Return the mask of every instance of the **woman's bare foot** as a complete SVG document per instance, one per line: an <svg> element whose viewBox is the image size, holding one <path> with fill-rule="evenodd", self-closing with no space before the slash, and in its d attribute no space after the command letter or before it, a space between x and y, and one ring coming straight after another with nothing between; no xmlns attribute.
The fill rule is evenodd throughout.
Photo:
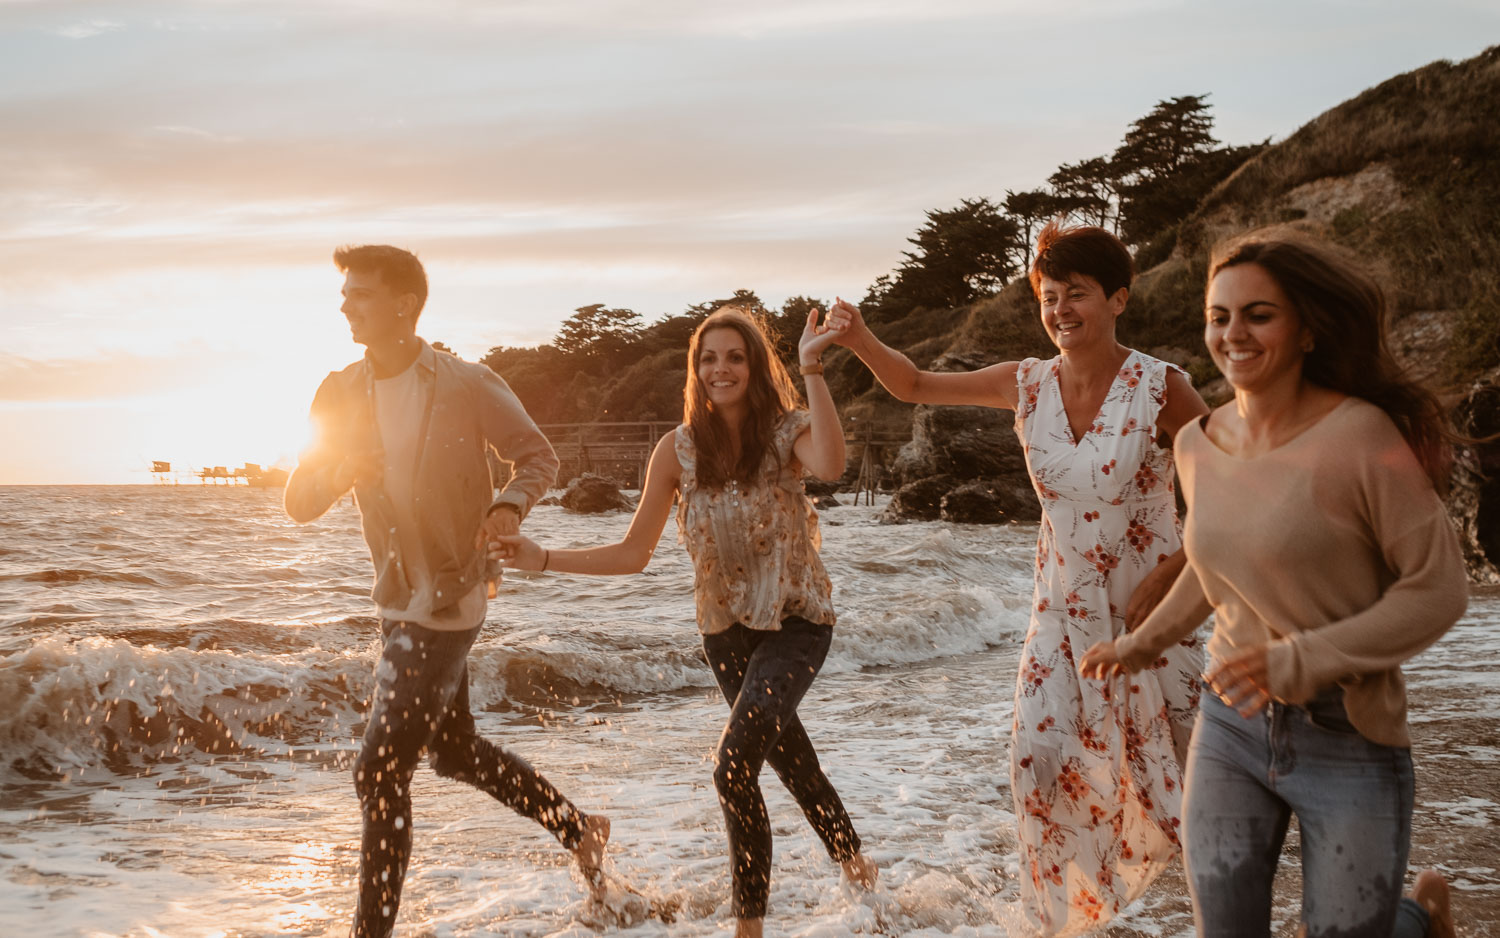
<svg viewBox="0 0 1500 938"><path fill-rule="evenodd" d="M860 853L858 854L841 864L845 876L852 882L867 890L873 889L878 877L878 869L875 863Z"/></svg>
<svg viewBox="0 0 1500 938"><path fill-rule="evenodd" d="M577 847L571 852L593 894L597 898L604 892L602 866L611 828L609 819L601 815L588 815L583 822L584 833Z"/></svg>
<svg viewBox="0 0 1500 938"><path fill-rule="evenodd" d="M763 938L763 918L748 919L738 918L736 922L735 938Z"/></svg>
<svg viewBox="0 0 1500 938"><path fill-rule="evenodd" d="M1443 876L1435 870L1428 869L1422 872L1416 877L1411 896L1416 901L1428 912L1430 920L1426 938L1455 938L1456 932L1451 912L1449 887Z"/></svg>

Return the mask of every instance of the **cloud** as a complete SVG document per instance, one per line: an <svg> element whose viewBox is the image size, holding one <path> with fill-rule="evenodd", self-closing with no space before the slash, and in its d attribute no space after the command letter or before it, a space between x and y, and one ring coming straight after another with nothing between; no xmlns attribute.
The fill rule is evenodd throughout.
<svg viewBox="0 0 1500 938"><path fill-rule="evenodd" d="M48 30L64 38L76 40L90 38L108 32L118 31L124 29L124 24L115 20L94 19L83 22L78 22Z"/></svg>
<svg viewBox="0 0 1500 938"><path fill-rule="evenodd" d="M0 402L36 403L51 402L117 401L205 382L219 370L219 358L200 348L184 351L172 356L143 356L117 352L86 358L54 360L36 360L0 353Z"/></svg>

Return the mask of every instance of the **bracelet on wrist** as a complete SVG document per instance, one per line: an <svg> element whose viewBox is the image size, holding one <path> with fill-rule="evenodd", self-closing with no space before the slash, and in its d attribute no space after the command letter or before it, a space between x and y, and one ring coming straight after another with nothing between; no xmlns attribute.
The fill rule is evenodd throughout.
<svg viewBox="0 0 1500 938"><path fill-rule="evenodd" d="M804 376L817 375L822 375L824 372L824 365L820 360L810 364L804 363L800 365L800 374Z"/></svg>
<svg viewBox="0 0 1500 938"><path fill-rule="evenodd" d="M544 559L540 570L543 572L547 571L550 561L550 550L544 548Z"/></svg>

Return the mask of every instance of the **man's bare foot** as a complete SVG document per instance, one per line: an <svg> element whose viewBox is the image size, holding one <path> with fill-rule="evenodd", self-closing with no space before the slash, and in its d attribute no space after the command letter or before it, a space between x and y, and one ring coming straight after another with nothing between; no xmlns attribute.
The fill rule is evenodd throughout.
<svg viewBox="0 0 1500 938"><path fill-rule="evenodd" d="M841 864L845 876L852 882L867 890L873 889L878 877L878 869L875 863L860 853L858 854Z"/></svg>
<svg viewBox="0 0 1500 938"><path fill-rule="evenodd" d="M577 847L571 852L592 892L596 898L604 892L602 866L611 828L609 819L601 815L588 815L583 822L584 833Z"/></svg>
<svg viewBox="0 0 1500 938"><path fill-rule="evenodd" d="M1456 932L1451 910L1449 886L1443 876L1435 870L1428 869L1422 872L1416 878L1411 895L1429 914L1430 922L1426 938L1455 938Z"/></svg>
<svg viewBox="0 0 1500 938"><path fill-rule="evenodd" d="M736 923L735 938L763 938L763 918L757 918L751 919L737 918Z"/></svg>

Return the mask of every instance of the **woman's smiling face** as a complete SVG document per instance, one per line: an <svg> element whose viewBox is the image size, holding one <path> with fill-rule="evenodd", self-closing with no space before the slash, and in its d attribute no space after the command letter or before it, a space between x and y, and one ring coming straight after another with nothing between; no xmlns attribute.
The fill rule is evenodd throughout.
<svg viewBox="0 0 1500 938"><path fill-rule="evenodd" d="M1267 389L1285 381L1301 381L1304 357L1309 350L1312 336L1281 287L1266 269L1255 263L1243 263L1221 269L1209 284L1206 306L1205 344L1216 366L1235 389L1253 392Z"/></svg>
<svg viewBox="0 0 1500 938"><path fill-rule="evenodd" d="M744 338L737 329L725 327L711 329L702 334L697 363L697 375L705 390L707 398L716 409L735 408L743 403L748 390L750 374L749 357Z"/></svg>
<svg viewBox="0 0 1500 938"><path fill-rule="evenodd" d="M1066 352L1100 341L1115 342L1115 320L1123 311L1128 294L1125 289L1118 290L1113 297L1107 297L1101 284L1093 277L1083 274L1073 274L1060 281L1043 275L1039 283L1040 318L1049 338L1061 350Z"/></svg>

